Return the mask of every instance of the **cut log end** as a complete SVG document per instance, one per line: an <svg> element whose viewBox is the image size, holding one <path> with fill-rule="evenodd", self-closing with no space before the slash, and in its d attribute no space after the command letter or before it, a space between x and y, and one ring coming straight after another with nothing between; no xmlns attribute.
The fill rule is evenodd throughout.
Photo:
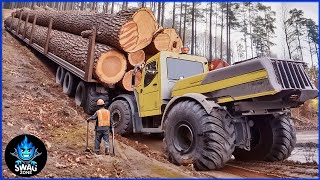
<svg viewBox="0 0 320 180"><path fill-rule="evenodd" d="M123 78L121 83L123 88L128 91L133 91L132 84L132 78L133 70L129 70L131 71L126 72ZM141 72L137 71L136 75L135 76L135 86L138 86L140 84L142 76L141 77Z"/></svg>
<svg viewBox="0 0 320 180"><path fill-rule="evenodd" d="M138 28L137 24L133 21L130 21L128 22L122 26L121 31L120 29L119 41L124 50L128 52L132 51L132 49L135 49L139 36Z"/></svg>
<svg viewBox="0 0 320 180"><path fill-rule="evenodd" d="M151 54L155 54L161 51L168 51L177 53L181 53L181 49L183 46L182 40L181 39L174 29L169 28L167 29L163 29L157 32L151 44L145 48L146 53Z"/></svg>
<svg viewBox="0 0 320 180"><path fill-rule="evenodd" d="M127 63L126 59L124 55L117 51L113 50L102 54L99 58L96 64L95 74L98 76L100 81L107 84L114 84L120 81L124 75L127 67Z"/></svg>
<svg viewBox="0 0 320 180"><path fill-rule="evenodd" d="M120 34L120 44L126 52L134 52L142 49L148 45L152 40L154 33L156 30L156 23L155 18L151 11L147 8L140 8L132 17L133 21L128 23L123 27L122 26L122 30ZM136 26L133 25L134 22Z"/></svg>
<svg viewBox="0 0 320 180"><path fill-rule="evenodd" d="M160 34L156 36L154 40L154 44L155 48L159 51L165 51L169 49L170 47L169 48L170 42L171 40L169 35L167 34Z"/></svg>
<svg viewBox="0 0 320 180"><path fill-rule="evenodd" d="M145 61L145 54L143 50L140 50L132 53L128 53L128 60L130 64L130 65L134 66L141 63Z"/></svg>

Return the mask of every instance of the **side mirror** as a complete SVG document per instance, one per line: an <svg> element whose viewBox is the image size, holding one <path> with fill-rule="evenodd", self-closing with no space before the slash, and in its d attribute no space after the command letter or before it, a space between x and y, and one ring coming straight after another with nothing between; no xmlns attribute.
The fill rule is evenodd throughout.
<svg viewBox="0 0 320 180"><path fill-rule="evenodd" d="M137 71L139 71L141 67L140 66L138 63L137 66L136 64L133 70L132 77L132 82L131 86L132 88L135 87L135 78Z"/></svg>
<svg viewBox="0 0 320 180"><path fill-rule="evenodd" d="M145 62L143 62L143 63L135 65L134 70L133 68L132 78L132 82L131 87L135 87L135 77L137 72L142 70L145 66Z"/></svg>

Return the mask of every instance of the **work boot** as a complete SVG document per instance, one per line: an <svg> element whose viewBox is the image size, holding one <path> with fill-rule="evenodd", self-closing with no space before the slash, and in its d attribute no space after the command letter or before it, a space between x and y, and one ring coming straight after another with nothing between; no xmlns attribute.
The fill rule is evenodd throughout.
<svg viewBox="0 0 320 180"><path fill-rule="evenodd" d="M109 149L107 149L109 148L105 149L105 155L109 155L110 153L109 154Z"/></svg>
<svg viewBox="0 0 320 180"><path fill-rule="evenodd" d="M100 151L96 151L94 152L96 155L100 155Z"/></svg>

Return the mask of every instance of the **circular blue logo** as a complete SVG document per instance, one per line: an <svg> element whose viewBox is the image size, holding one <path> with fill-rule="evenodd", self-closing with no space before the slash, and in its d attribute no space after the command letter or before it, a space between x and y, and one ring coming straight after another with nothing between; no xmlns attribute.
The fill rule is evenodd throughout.
<svg viewBox="0 0 320 180"><path fill-rule="evenodd" d="M12 172L19 176L25 177L29 177L38 174L44 167L46 163L47 159L47 152L46 148L44 144L40 139L35 136L27 134L22 134L12 139L8 144L5 151L5 160L8 167Z"/></svg>

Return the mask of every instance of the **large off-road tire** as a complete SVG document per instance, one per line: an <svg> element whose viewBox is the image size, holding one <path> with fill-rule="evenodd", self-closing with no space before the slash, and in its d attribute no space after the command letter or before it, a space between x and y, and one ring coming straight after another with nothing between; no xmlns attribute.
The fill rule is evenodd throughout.
<svg viewBox="0 0 320 180"><path fill-rule="evenodd" d="M72 96L72 98L75 94L78 82L79 81L78 78L71 73L70 72L66 72L65 77L64 75L63 88L63 92L69 96Z"/></svg>
<svg viewBox="0 0 320 180"><path fill-rule="evenodd" d="M56 74L56 83L62 85L63 85L64 78L66 71L63 67L59 66L57 69Z"/></svg>
<svg viewBox="0 0 320 180"><path fill-rule="evenodd" d="M112 102L108 109L109 109L111 118L114 124L115 133L117 133L123 135L127 135L132 133L133 132L133 128L131 110L129 105L127 101L123 100L117 100L113 102Z"/></svg>
<svg viewBox="0 0 320 180"><path fill-rule="evenodd" d="M251 134L252 138L251 143L251 150L247 151L243 149L236 148L234 155L237 160L242 160L246 161L255 160L276 161L280 161L285 159L289 157L295 146L296 142L296 131L294 127L294 124L290 116L277 114L270 116L264 116L254 119L254 125L251 129Z"/></svg>
<svg viewBox="0 0 320 180"><path fill-rule="evenodd" d="M196 170L206 170L219 169L223 167L227 161L229 161L234 150L235 132L233 124L231 123L231 119L224 110L216 108L209 114L205 111L203 107L194 101L187 100L178 103L170 110L165 120L165 129L164 138L165 152L170 162L171 162L177 165L186 165L192 162Z"/></svg>
<svg viewBox="0 0 320 180"><path fill-rule="evenodd" d="M99 99L103 99L105 103L105 106L108 106L109 102L109 97L108 93L100 93L96 92L96 85L93 83L85 83L85 97L83 107L85 113L89 115L91 115L95 113L99 108L97 105L97 100Z"/></svg>

